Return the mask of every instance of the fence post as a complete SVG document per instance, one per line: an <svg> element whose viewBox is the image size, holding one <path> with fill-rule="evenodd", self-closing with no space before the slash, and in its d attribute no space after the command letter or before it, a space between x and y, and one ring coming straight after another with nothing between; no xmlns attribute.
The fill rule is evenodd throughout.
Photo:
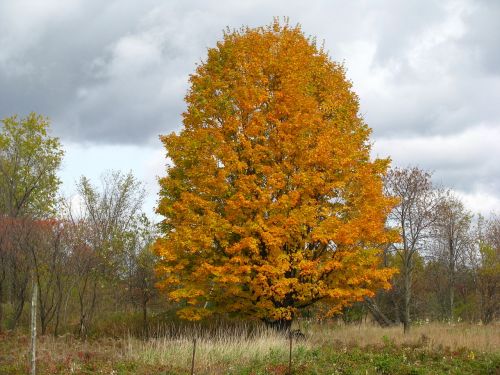
<svg viewBox="0 0 500 375"><path fill-rule="evenodd" d="M30 354L31 368L30 375L36 375L36 334L37 312L37 300L38 288L37 281L33 278L32 296L31 305L31 347Z"/></svg>
<svg viewBox="0 0 500 375"><path fill-rule="evenodd" d="M196 343L196 338L194 338L193 341L193 349L192 356L191 371L191 375L194 375L194 369L195 359Z"/></svg>
<svg viewBox="0 0 500 375"><path fill-rule="evenodd" d="M293 331L289 330L289 372L288 370L289 375L292 375L292 345L293 337L292 332Z"/></svg>

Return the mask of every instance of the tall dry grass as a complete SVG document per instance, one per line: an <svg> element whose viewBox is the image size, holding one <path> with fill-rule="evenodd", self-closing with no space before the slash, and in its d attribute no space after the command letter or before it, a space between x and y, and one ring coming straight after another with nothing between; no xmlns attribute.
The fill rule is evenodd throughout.
<svg viewBox="0 0 500 375"><path fill-rule="evenodd" d="M222 329L208 336L199 336L197 332L184 331L171 338L155 338L145 341L130 337L128 338L124 355L135 360L151 364L168 364L181 368L189 368L193 347L193 338L198 335L196 353L196 362L202 366L206 373L215 373L230 362L236 366L248 364L259 359L272 357L286 363L288 356L288 339L281 334L263 328L250 333L244 328L240 331L233 329L229 332ZM487 352L500 351L500 325L482 326L467 324L459 324L453 325L433 323L413 327L409 334L403 334L402 327L383 328L372 325L352 326L339 326L331 324L302 324L298 327L305 333L306 339L294 342L295 350L304 350L329 346L344 350L354 347L412 346L424 348L430 351L446 349L455 350L466 348L474 351Z"/></svg>
<svg viewBox="0 0 500 375"><path fill-rule="evenodd" d="M176 368L188 368L191 362L193 347L193 340L196 336L196 357L197 369L202 366L204 373L219 373L223 369L228 370L228 364L236 367L263 359L270 355L285 360L288 348L286 338L274 331L262 329L248 334L247 330L243 329L239 332L234 329L228 332L221 330L208 336L200 335L195 332L187 332L172 338L158 338L145 341L130 337L127 340L125 356L149 364L167 364ZM309 346L308 342L302 342L301 346Z"/></svg>
<svg viewBox="0 0 500 375"><path fill-rule="evenodd" d="M413 326L408 334L404 334L401 326L383 328L371 324L335 326L326 324L326 326L314 324L309 326L305 325L305 329L309 332L312 341L320 342L335 342L343 345L364 347L391 343L396 346L422 344L432 348L446 347L452 349L467 348L473 350L489 352L500 351L500 325L496 324L489 325L465 324L428 323Z"/></svg>

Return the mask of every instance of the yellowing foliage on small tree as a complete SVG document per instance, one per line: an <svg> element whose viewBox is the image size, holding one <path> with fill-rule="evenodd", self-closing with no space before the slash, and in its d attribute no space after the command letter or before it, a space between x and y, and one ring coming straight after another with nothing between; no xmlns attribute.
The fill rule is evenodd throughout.
<svg viewBox="0 0 500 375"><path fill-rule="evenodd" d="M161 137L171 161L167 177L160 179L161 190L158 211L163 217L163 237L156 241L156 251L162 260L158 271L161 281L158 286L166 291L169 298L180 303L179 316L196 321L215 312L242 314L260 318L269 323L286 325L302 309L320 301L334 314L344 306L372 295L379 288L387 288L393 270L378 268L379 245L388 241L391 234L383 226L394 201L382 194L382 179L388 166L389 160L370 161L369 129L358 113L358 98L352 91L342 66L334 62L296 27L276 21L269 26L226 32L222 41L208 51L208 57L190 78L191 87L186 97L187 109L183 115L184 129L179 133Z"/></svg>

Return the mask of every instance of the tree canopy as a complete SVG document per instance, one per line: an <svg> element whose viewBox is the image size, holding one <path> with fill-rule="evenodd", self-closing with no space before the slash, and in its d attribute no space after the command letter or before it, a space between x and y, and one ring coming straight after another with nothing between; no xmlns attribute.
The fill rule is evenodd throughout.
<svg viewBox="0 0 500 375"><path fill-rule="evenodd" d="M180 302L180 317L196 320L218 312L250 315L271 322L289 321L302 309L321 300L331 314L366 296L373 296L377 288L388 287L393 270L378 268L380 245L389 241L393 234L383 225L395 201L382 193L383 177L390 161L386 159L370 160L369 128L359 114L358 99L345 75L343 66L331 60L325 51L304 35L300 27L274 21L270 26L227 31L190 78L190 88L186 97L187 109L183 114L183 131L161 137L171 161L166 177L160 179L161 191L157 212L165 217L162 222L163 235L156 243L156 251L162 260L158 270L161 280L160 285L172 300Z"/></svg>
<svg viewBox="0 0 500 375"><path fill-rule="evenodd" d="M35 217L45 217L53 211L56 200L56 195L60 182L57 173L64 153L58 138L48 135L49 125L49 120L35 113L31 113L24 118L13 116L1 120L2 126L0 130L0 213L14 217L28 215Z"/></svg>

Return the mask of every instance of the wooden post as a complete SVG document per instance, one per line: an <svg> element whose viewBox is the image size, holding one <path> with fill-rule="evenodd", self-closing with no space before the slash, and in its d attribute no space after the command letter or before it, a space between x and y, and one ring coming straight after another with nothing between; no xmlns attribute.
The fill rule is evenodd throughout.
<svg viewBox="0 0 500 375"><path fill-rule="evenodd" d="M194 369L195 359L196 343L196 338L194 338L193 341L193 349L192 356L191 371L191 375L194 375Z"/></svg>
<svg viewBox="0 0 500 375"><path fill-rule="evenodd" d="M38 287L37 283L35 279L33 279L32 295L31 306L31 351L30 355L31 365L31 370L30 375L36 375L36 334L37 312L37 301Z"/></svg>
<svg viewBox="0 0 500 375"><path fill-rule="evenodd" d="M293 337L291 329L289 332L289 372L288 370L289 375L292 375L292 347Z"/></svg>

